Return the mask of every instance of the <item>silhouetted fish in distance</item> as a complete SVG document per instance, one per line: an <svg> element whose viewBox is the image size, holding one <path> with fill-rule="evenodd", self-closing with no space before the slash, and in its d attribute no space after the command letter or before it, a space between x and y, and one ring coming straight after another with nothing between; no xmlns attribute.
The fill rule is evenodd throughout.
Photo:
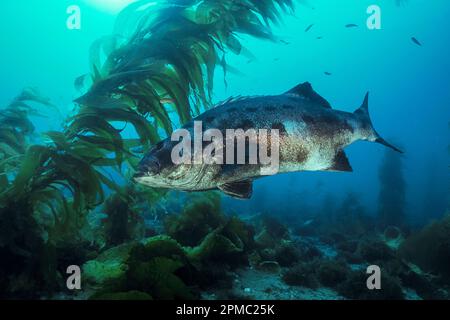
<svg viewBox="0 0 450 320"><path fill-rule="evenodd" d="M419 46L422 46L421 42L420 42L414 37L411 38L411 39L413 42L414 43Z"/></svg>

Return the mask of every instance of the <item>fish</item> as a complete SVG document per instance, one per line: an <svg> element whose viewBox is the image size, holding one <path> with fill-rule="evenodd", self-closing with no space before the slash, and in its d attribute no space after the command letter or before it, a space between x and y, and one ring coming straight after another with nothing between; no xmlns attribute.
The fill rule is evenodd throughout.
<svg viewBox="0 0 450 320"><path fill-rule="evenodd" d="M355 28L359 26L356 24L350 23L352 24L348 24L344 27L349 28Z"/></svg>
<svg viewBox="0 0 450 320"><path fill-rule="evenodd" d="M315 24L312 24L308 26L305 30L305 32L307 32L311 30L314 25Z"/></svg>
<svg viewBox="0 0 450 320"><path fill-rule="evenodd" d="M321 36L319 36L315 39L320 40L324 38Z"/></svg>
<svg viewBox="0 0 450 320"><path fill-rule="evenodd" d="M195 123L202 122L202 130L217 129L221 132L231 129L247 130L251 128L272 130L277 129L279 133L279 173L286 173L304 171L325 171L348 172L353 171L344 149L351 144L359 140L375 142L400 152L400 150L382 138L373 127L369 114L369 94L367 93L361 106L353 113L333 109L329 102L314 91L310 82L305 82L280 95L231 98L206 111L182 128L194 133ZM179 141L172 141L170 136L156 145L143 157L134 176L135 182L151 187L172 189L190 192L197 191L220 190L225 194L238 199L251 199L254 180L265 177L261 172L262 164L193 164L174 164L171 157L172 152ZM222 147L225 151L227 147L225 142Z"/></svg>
<svg viewBox="0 0 450 320"><path fill-rule="evenodd" d="M411 39L413 42L414 43L419 46L422 46L421 42L418 42L420 41L416 39L418 38L412 37Z"/></svg>
<svg viewBox="0 0 450 320"><path fill-rule="evenodd" d="M333 74L329 72L324 72L325 75L330 76Z"/></svg>

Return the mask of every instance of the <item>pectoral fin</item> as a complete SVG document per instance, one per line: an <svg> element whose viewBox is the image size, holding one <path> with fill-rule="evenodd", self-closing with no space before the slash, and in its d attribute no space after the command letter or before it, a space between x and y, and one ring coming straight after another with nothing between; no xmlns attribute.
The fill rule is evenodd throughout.
<svg viewBox="0 0 450 320"><path fill-rule="evenodd" d="M252 195L253 191L253 182L250 180L243 180L245 181L241 181L225 184L218 187L221 191L230 196L239 199L250 199Z"/></svg>
<svg viewBox="0 0 450 320"><path fill-rule="evenodd" d="M353 172L353 170L346 155L344 151L340 150L335 156L333 165L327 170L329 171L348 172Z"/></svg>

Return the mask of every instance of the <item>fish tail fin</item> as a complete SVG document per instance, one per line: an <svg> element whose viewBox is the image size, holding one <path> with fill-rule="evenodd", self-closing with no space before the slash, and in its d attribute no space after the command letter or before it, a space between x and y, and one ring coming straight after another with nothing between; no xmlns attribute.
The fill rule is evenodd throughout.
<svg viewBox="0 0 450 320"><path fill-rule="evenodd" d="M371 132L369 137L367 137L367 140L375 142L383 145L396 151L396 152L403 153L400 149L391 144L381 137L374 128L369 112L369 93L367 93L364 99L363 103L360 108L353 113L363 122L364 127L369 127Z"/></svg>

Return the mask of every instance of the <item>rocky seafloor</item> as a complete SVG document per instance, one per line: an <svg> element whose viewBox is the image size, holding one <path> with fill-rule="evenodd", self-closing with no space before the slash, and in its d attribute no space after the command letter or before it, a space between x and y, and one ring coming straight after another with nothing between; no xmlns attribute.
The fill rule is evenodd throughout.
<svg viewBox="0 0 450 320"><path fill-rule="evenodd" d="M56 298L65 299L104 299L108 300L137 299L258 299L309 300L376 299L391 300L450 299L450 216L417 230L403 230L397 227L388 227L380 232L371 219L360 217L351 221L329 221L325 218L289 221L289 227L270 215L259 215L242 217L225 215L216 201L202 201L188 206L181 214L171 215L147 224L154 235L139 241L132 241L103 250L97 257L83 264L83 290L76 293L63 292ZM368 290L366 282L370 275L365 271L369 265L378 265L381 270L381 290Z"/></svg>

